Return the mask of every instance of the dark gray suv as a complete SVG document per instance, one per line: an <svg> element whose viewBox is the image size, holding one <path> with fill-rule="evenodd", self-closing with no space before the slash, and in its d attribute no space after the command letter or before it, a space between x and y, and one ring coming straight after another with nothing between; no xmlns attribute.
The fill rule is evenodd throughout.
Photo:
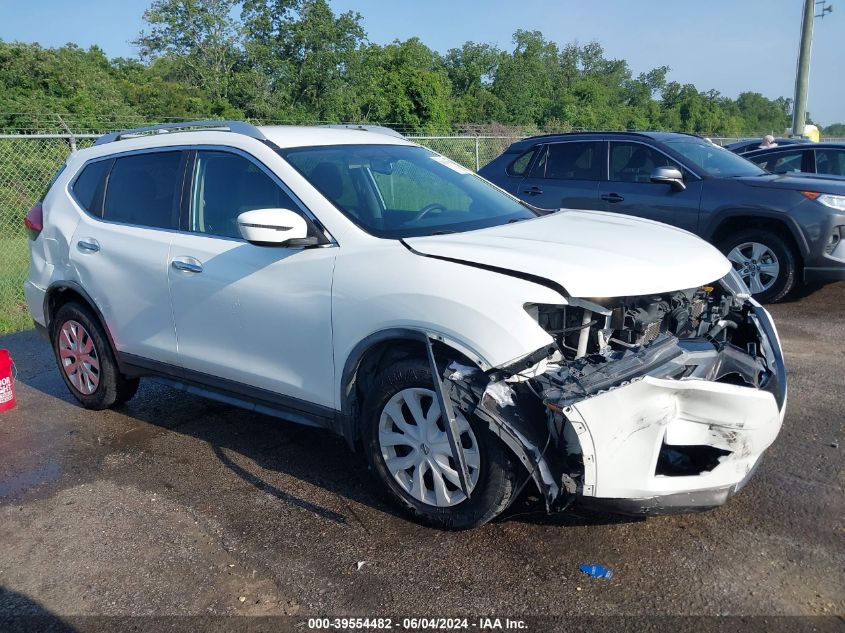
<svg viewBox="0 0 845 633"><path fill-rule="evenodd" d="M546 209L596 209L646 218L681 227L714 243L726 254L754 294L761 301L772 302L780 300L804 281L845 279L845 182L769 173L745 159L696 136L663 132L601 132L539 136L523 139L511 145L506 152L479 171L482 176L534 206Z"/></svg>

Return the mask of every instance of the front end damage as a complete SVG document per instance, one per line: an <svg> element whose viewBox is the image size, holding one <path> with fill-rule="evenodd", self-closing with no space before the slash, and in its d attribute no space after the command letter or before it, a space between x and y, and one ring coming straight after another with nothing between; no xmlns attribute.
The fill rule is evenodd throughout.
<svg viewBox="0 0 845 633"><path fill-rule="evenodd" d="M765 449L775 440L782 422L786 400L786 376L779 341L769 314L729 277L710 286L652 296L585 300L571 299L566 306L528 305L526 309L556 342L515 363L486 373L453 363L443 371L442 389L453 405L485 421L522 461L543 494L549 511L561 510L574 501L620 512L644 515L707 509L722 504L748 481Z"/></svg>

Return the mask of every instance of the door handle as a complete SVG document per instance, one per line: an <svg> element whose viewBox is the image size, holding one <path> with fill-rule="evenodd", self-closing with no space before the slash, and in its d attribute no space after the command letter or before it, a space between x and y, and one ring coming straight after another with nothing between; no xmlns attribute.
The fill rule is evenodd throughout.
<svg viewBox="0 0 845 633"><path fill-rule="evenodd" d="M525 193L532 196L534 195L538 195L543 193L542 189L536 186L532 186L532 187L523 190L523 193Z"/></svg>
<svg viewBox="0 0 845 633"><path fill-rule="evenodd" d="M77 245L80 250L92 253L96 253L100 250L100 246L96 240L92 238L85 238L87 239L82 239L77 242Z"/></svg>
<svg viewBox="0 0 845 633"><path fill-rule="evenodd" d="M202 264L195 260L189 261L182 259L174 259L171 264L174 269L181 271L193 273L201 273L203 270Z"/></svg>
<svg viewBox="0 0 845 633"><path fill-rule="evenodd" d="M608 202L613 203L624 201L624 197L616 193L606 194L601 196L601 199Z"/></svg>

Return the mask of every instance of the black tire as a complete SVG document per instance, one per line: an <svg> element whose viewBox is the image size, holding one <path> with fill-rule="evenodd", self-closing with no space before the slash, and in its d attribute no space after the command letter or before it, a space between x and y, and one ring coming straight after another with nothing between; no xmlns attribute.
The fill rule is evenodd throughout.
<svg viewBox="0 0 845 633"><path fill-rule="evenodd" d="M127 378L119 372L112 348L98 320L87 306L74 302L70 302L60 307L51 324L51 341L60 374L72 395L87 409L102 410L127 401L135 395L139 386L139 378ZM99 364L98 383L95 389L90 393L83 393L70 379L65 370L59 349L59 338L65 324L72 320L82 325L92 343Z"/></svg>
<svg viewBox="0 0 845 633"><path fill-rule="evenodd" d="M392 498L419 523L442 529L459 530L477 527L491 520L506 509L518 491L517 463L505 445L489 431L485 424L466 416L477 442L480 458L478 481L469 498L449 507L439 507L424 503L408 494L391 475L385 464L378 438L379 423L383 408L393 396L404 389L413 388L433 389L430 367L427 360L412 358L397 362L380 373L365 398L361 422L361 439L368 462Z"/></svg>
<svg viewBox="0 0 845 633"><path fill-rule="evenodd" d="M780 270L772 285L761 292L754 293L754 298L763 303L774 303L783 299L798 286L799 272L798 256L788 241L775 232L765 229L748 228L732 234L720 242L719 247L726 256L737 246L753 242L764 245L777 258ZM734 269L738 268L737 264L733 263Z"/></svg>

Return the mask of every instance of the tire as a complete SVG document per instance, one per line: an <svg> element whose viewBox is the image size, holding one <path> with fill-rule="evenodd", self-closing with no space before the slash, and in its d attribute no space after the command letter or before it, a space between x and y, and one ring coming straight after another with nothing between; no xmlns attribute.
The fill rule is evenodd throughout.
<svg viewBox="0 0 845 633"><path fill-rule="evenodd" d="M426 436L421 426L408 423L415 418L407 402L418 396L419 413L429 413L436 404L429 364L426 360L413 358L400 361L387 368L377 376L369 393L365 396L361 428L362 442L369 464L394 501L408 512L416 522L442 529L460 530L473 528L488 522L507 508L518 490L517 464L503 443L490 432L483 423L456 411L463 445L470 470L470 499L446 475L457 477L451 457L445 457L448 445L442 419L434 413L429 417L437 422L427 427L431 434ZM395 466L397 460L419 461L410 471L401 471L396 475L389 469L385 454ZM402 436L398 440L411 444L423 438L417 450L401 444L392 446L383 444L381 433L386 437ZM405 425L415 427L416 438L402 431L386 409L398 417L400 413ZM416 473L421 473L423 494L415 496L411 494ZM446 486L437 486L438 480Z"/></svg>
<svg viewBox="0 0 845 633"><path fill-rule="evenodd" d="M72 395L87 409L102 410L127 401L136 394L140 379L126 377L119 372L111 346L98 320L88 307L75 302L70 302L60 307L52 321L51 332L51 342L61 376Z"/></svg>
<svg viewBox="0 0 845 633"><path fill-rule="evenodd" d="M729 236L719 244L720 248L749 287L755 299L763 303L774 303L780 301L798 286L798 257L788 242L778 234L769 230L752 228L740 231Z"/></svg>

